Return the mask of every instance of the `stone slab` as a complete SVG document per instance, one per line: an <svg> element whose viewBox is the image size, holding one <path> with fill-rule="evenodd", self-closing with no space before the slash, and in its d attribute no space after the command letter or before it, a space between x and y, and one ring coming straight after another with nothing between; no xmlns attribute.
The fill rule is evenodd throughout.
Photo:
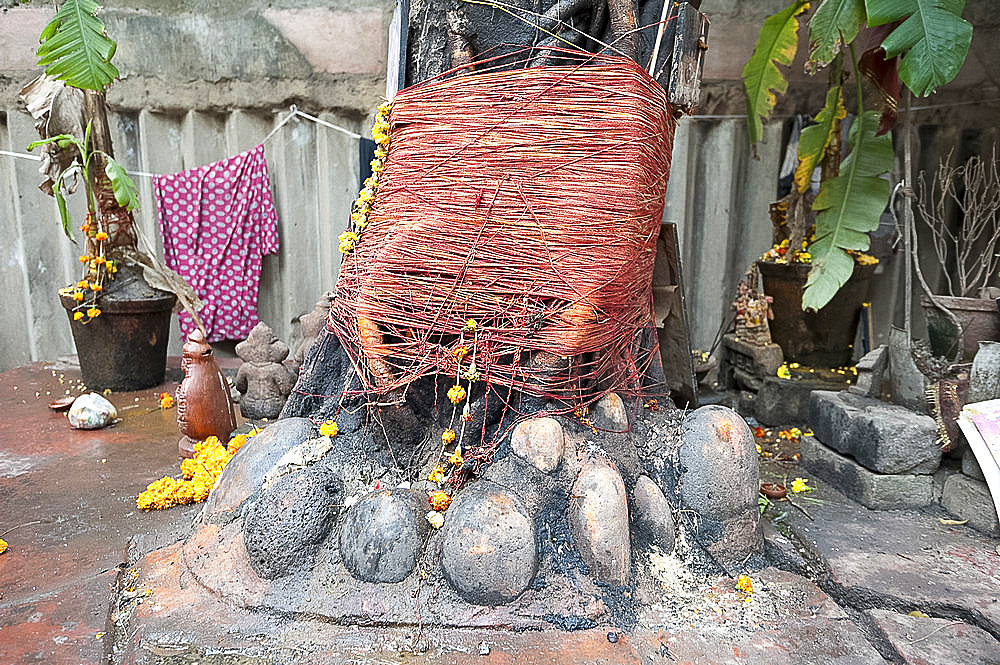
<svg viewBox="0 0 1000 665"><path fill-rule="evenodd" d="M986 631L961 621L929 617L912 616L887 610L869 610L867 614L885 635L896 651L907 665L970 665L974 663L983 665L1000 664L1000 643Z"/></svg>
<svg viewBox="0 0 1000 665"><path fill-rule="evenodd" d="M811 495L822 502L807 506L811 519L797 510L789 510L785 519L793 535L826 569L824 589L836 597L840 603L860 607L888 607L920 610L933 617L950 618L958 616L995 635L1000 634L1000 556L997 552L997 539L988 537L967 526L942 524L939 518L951 517L942 511L931 508L919 510L867 511L826 482L811 479L817 490Z"/></svg>
<svg viewBox="0 0 1000 665"><path fill-rule="evenodd" d="M995 506L988 487L986 483L961 474L954 474L945 481L942 497L942 504L944 508L961 520L968 520L968 524L972 527L988 534L1000 534L1000 527Z"/></svg>
<svg viewBox="0 0 1000 665"><path fill-rule="evenodd" d="M754 402L754 415L764 426L773 426L793 424L800 425L809 421L810 411L810 395L815 391L835 391L847 388L848 384L823 380L802 378L784 379L774 376L767 376Z"/></svg>
<svg viewBox="0 0 1000 665"><path fill-rule="evenodd" d="M921 507L933 503L934 491L933 475L885 474L874 473L851 459L826 446L814 437L805 436L800 443L801 463L811 472L834 484L850 498L872 510L883 510L908 507Z"/></svg>
<svg viewBox="0 0 1000 665"><path fill-rule="evenodd" d="M809 423L818 439L837 451L850 455L867 468L881 474L932 474L939 466L942 452L937 442L937 426L931 417L915 413L906 408L848 392L815 391L810 398Z"/></svg>

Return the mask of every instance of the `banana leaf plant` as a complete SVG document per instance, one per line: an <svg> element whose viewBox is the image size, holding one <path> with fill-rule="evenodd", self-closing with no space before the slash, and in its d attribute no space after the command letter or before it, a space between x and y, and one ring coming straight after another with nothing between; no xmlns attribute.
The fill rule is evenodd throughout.
<svg viewBox="0 0 1000 665"><path fill-rule="evenodd" d="M742 71L750 142L756 144L762 136L763 123L789 85L781 69L791 65L801 44L800 32L808 32L807 72L813 74L824 67L829 75L825 106L816 114L813 124L801 131L792 193L778 205L789 229L802 227L803 210L815 216L813 238L801 246L802 233L787 242L788 257L812 264L803 296L802 309L818 310L827 304L853 273L855 263L875 260L863 254L869 247L868 231L874 231L889 199L890 187L884 176L892 169L894 155L890 135L901 86L920 97L953 80L966 60L974 27L962 18L963 0L793 0L789 6L764 20L753 53ZM849 152L841 161L840 129L847 112L843 96L848 67L853 71L857 100L848 140ZM810 205L803 205L816 167L822 169L819 191ZM871 81L875 101L866 100L861 78ZM855 46L865 45L859 58Z"/></svg>
<svg viewBox="0 0 1000 665"><path fill-rule="evenodd" d="M49 159L56 153L49 183L43 183L42 189L51 193L56 200L64 233L73 241L73 224L66 201L68 174L78 169L81 173L86 201L87 217L80 227L86 237L86 251L79 257L84 269L82 279L60 292L76 301L73 318L85 323L101 314L100 299L120 268L140 272L149 285L176 294L181 304L198 319L194 311L201 304L191 287L179 276L148 253L139 249L133 214L139 202L136 186L120 163L114 159L107 114L105 91L120 75L111 60L118 45L106 34L105 25L97 15L99 7L95 0L65 0L40 35L41 44L37 51L38 63L45 68L44 74L24 88L22 95L31 110L36 100L53 98L66 92L67 105L79 109L81 118L75 129L80 135L54 130L44 110L35 112L42 140L31 143L28 150L45 145Z"/></svg>

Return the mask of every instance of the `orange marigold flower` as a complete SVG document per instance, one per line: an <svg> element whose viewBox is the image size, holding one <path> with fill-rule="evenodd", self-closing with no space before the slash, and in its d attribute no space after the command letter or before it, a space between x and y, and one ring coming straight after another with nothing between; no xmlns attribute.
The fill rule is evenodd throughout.
<svg viewBox="0 0 1000 665"><path fill-rule="evenodd" d="M445 511L450 505L452 501L452 497L442 490L436 490L429 495L429 502L432 508L436 511Z"/></svg>
<svg viewBox="0 0 1000 665"><path fill-rule="evenodd" d="M91 260L89 255L82 255L78 257L78 260L82 263L87 263Z"/></svg>
<svg viewBox="0 0 1000 665"><path fill-rule="evenodd" d="M81 302L84 298L84 296L83 292L79 291L75 291L72 295L72 299L77 302Z"/></svg>
<svg viewBox="0 0 1000 665"><path fill-rule="evenodd" d="M97 292L102 290L102 285L96 282L92 282L89 286L92 291Z"/></svg>
<svg viewBox="0 0 1000 665"><path fill-rule="evenodd" d="M85 223L80 226L80 230L84 233L88 233L90 231L91 227L89 223Z"/></svg>
<svg viewBox="0 0 1000 665"><path fill-rule="evenodd" d="M454 354L460 361L470 352L467 346L461 346L455 349Z"/></svg>
<svg viewBox="0 0 1000 665"><path fill-rule="evenodd" d="M76 283L76 287L80 289L86 289L88 286L88 282L85 280L81 280Z"/></svg>
<svg viewBox="0 0 1000 665"><path fill-rule="evenodd" d="M461 448L457 446L454 452L450 456L448 460L451 464L457 467L461 468L464 463L464 459L461 453Z"/></svg>
<svg viewBox="0 0 1000 665"><path fill-rule="evenodd" d="M101 313L100 309L95 307L87 308L86 315L91 319L99 317Z"/></svg>
<svg viewBox="0 0 1000 665"><path fill-rule="evenodd" d="M339 430L336 422L332 420L328 420L320 425L319 432L320 436L329 437L333 437L337 436Z"/></svg>
<svg viewBox="0 0 1000 665"><path fill-rule="evenodd" d="M449 444L455 441L456 435L455 431L452 429L446 429L442 434L442 440L445 444Z"/></svg>
<svg viewBox="0 0 1000 665"><path fill-rule="evenodd" d="M104 232L99 232L93 237L97 241L107 241L108 239L108 234Z"/></svg>
<svg viewBox="0 0 1000 665"><path fill-rule="evenodd" d="M760 438L765 436L766 432L763 428L758 426L754 428L754 433L756 437Z"/></svg>
<svg viewBox="0 0 1000 665"><path fill-rule="evenodd" d="M106 262L106 260L104 256L98 256L94 258L94 262L99 265L107 263Z"/></svg>
<svg viewBox="0 0 1000 665"><path fill-rule="evenodd" d="M466 390L460 385L456 384L449 389L447 395L449 399L452 403L457 405L460 402L466 397Z"/></svg>
<svg viewBox="0 0 1000 665"><path fill-rule="evenodd" d="M73 320L78 321L84 318L84 313L81 311L75 311L73 315Z"/></svg>
<svg viewBox="0 0 1000 665"><path fill-rule="evenodd" d="M174 400L170 393L166 392L162 392L160 395L159 400L160 407L163 409L171 409L174 405Z"/></svg>
<svg viewBox="0 0 1000 665"><path fill-rule="evenodd" d="M440 465L435 467L429 475L428 478L429 481L435 483L440 483L445 479L444 470Z"/></svg>

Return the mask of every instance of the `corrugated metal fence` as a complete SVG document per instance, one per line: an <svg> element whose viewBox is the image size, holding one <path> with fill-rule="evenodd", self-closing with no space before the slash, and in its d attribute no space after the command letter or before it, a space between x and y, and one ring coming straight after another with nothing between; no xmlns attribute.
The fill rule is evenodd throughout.
<svg viewBox="0 0 1000 665"><path fill-rule="evenodd" d="M708 349L727 314L733 292L746 267L768 247L772 235L766 209L777 193L776 175L781 162L781 125L772 122L755 160L747 145L744 119L736 117L696 117L682 120L677 130L665 220L678 223L692 345ZM357 187L359 162L357 140L310 122L294 120L267 142L266 151L279 219L280 253L264 259L259 314L287 342L296 334L297 317L311 309L318 298L333 286L340 260L336 239L345 223ZM54 291L77 277L79 249L61 237L54 202L39 191L36 162L0 156L0 290L3 306L0 318L0 370L41 359L54 359L74 352L67 320ZM175 115L144 111L111 115L116 155L129 169L154 173L173 172L225 158L258 144L288 111L266 114L236 110L222 115L196 111ZM988 149L990 137L949 127L921 126L919 168L934 168L938 156L957 144L978 144ZM884 335L889 321L899 316L901 296L898 261L888 261L880 269L889 277L880 281L874 307L877 333ZM21 152L36 136L29 116L12 108L0 116L0 150ZM138 177L143 204L138 219L145 238L160 247L149 178ZM321 114L320 118L363 134L368 129L334 114ZM175 321L170 353L177 354L180 342Z"/></svg>

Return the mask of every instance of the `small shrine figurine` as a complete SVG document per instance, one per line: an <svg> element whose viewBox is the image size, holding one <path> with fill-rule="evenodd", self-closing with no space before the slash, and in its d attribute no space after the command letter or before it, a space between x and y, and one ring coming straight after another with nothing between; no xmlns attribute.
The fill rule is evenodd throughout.
<svg viewBox="0 0 1000 665"><path fill-rule="evenodd" d="M194 444L211 436L216 436L222 441L227 441L231 433L236 427L236 415L228 384L213 356L212 349L199 329L188 335L188 341L183 345L181 366L185 376L176 392L177 424L183 436L177 445L183 457L192 457L194 453Z"/></svg>
<svg viewBox="0 0 1000 665"><path fill-rule="evenodd" d="M236 353L244 362L239 368L235 383L237 389L242 395L240 402L240 410L244 417L253 420L277 418L297 380L297 371L282 364L289 352L288 347L274 335L270 327L263 322L259 322L252 330L247 339L236 346Z"/></svg>
<svg viewBox="0 0 1000 665"><path fill-rule="evenodd" d="M302 339L292 356L291 363L296 369L301 368L309 352L326 323L334 295L328 290L316 304L313 311L299 317Z"/></svg>
<svg viewBox="0 0 1000 665"><path fill-rule="evenodd" d="M771 338L768 321L773 315L770 308L771 298L761 293L758 289L758 277L757 268L754 263L747 271L744 278L738 285L737 296L733 304L736 311L736 322L735 331L736 337L745 342L756 345L763 346L770 344Z"/></svg>

